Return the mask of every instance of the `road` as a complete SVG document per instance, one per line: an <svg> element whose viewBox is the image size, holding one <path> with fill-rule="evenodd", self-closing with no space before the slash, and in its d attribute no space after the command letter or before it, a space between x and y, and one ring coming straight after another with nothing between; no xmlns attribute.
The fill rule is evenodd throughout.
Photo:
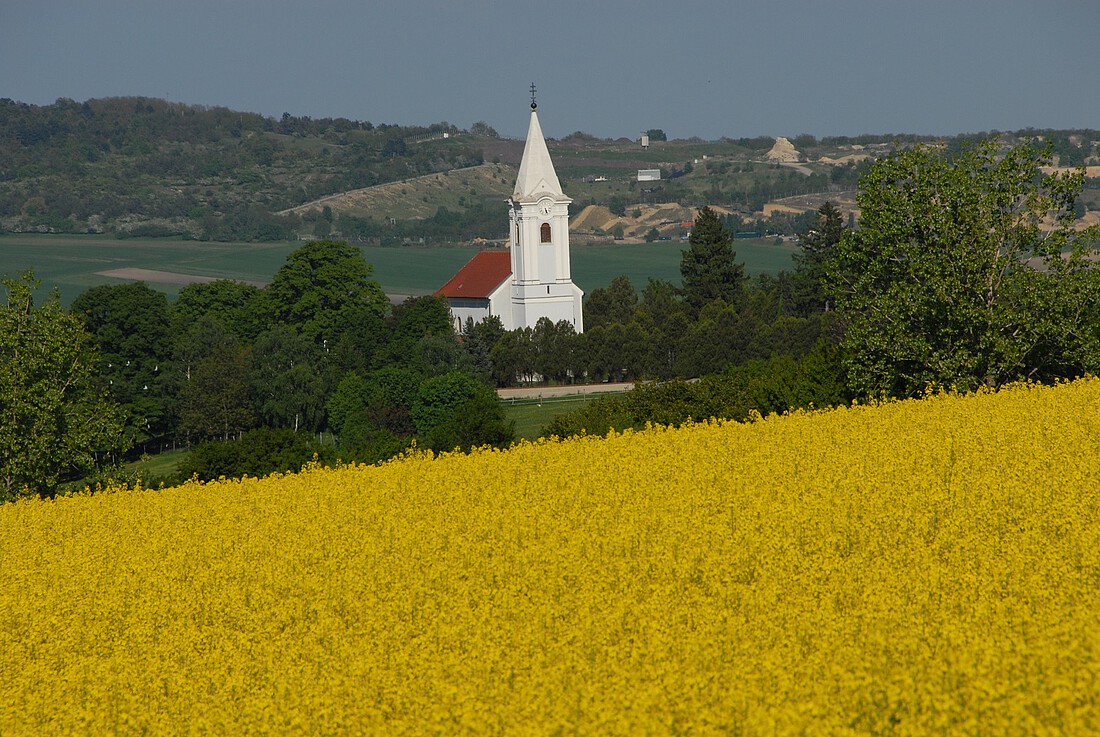
<svg viewBox="0 0 1100 737"><path fill-rule="evenodd" d="M497 389L498 396L502 399L527 399L557 397L603 393L622 392L628 391L634 387L634 382L621 382L617 383L609 383L578 385L546 386L510 388Z"/></svg>

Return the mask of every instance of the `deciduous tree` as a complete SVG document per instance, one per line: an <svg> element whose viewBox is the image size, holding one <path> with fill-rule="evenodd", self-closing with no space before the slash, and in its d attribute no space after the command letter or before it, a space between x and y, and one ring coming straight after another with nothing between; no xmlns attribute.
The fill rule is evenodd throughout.
<svg viewBox="0 0 1100 737"><path fill-rule="evenodd" d="M586 327L590 328L617 323L626 324L633 319L635 309L638 303L638 295L633 285L625 274L614 278L607 287L593 289L585 301L584 312Z"/></svg>
<svg viewBox="0 0 1100 737"><path fill-rule="evenodd" d="M259 335L247 360L252 393L260 417L269 427L316 431L322 429L325 415L325 400L323 376L316 359L316 347L291 328L284 326L277 326Z"/></svg>
<svg viewBox="0 0 1100 737"><path fill-rule="evenodd" d="M254 426L255 418L252 409L252 400L243 350L233 344L216 345L211 353L197 362L180 391L180 429L199 438L227 440Z"/></svg>
<svg viewBox="0 0 1100 737"><path fill-rule="evenodd" d="M373 269L366 261L358 248L341 241L316 241L308 244L290 254L265 291L265 298L276 320L296 329L307 338L318 343L333 340L343 314L366 308L382 316L389 308L389 303L379 284L371 276Z"/></svg>
<svg viewBox="0 0 1100 737"><path fill-rule="evenodd" d="M97 372L108 386L109 395L125 410L127 436L137 443L168 432L170 428L172 399L166 390L167 364L172 352L168 304L165 295L140 282L126 284L97 286L84 292L71 304L71 311L80 318L91 335L99 353L100 363Z"/></svg>
<svg viewBox="0 0 1100 737"><path fill-rule="evenodd" d="M1026 144L1001 152L989 141L952 156L928 147L913 148L876 162L862 181L858 201L862 214L859 229L845 234L827 268L839 310L847 325L844 344L851 387L857 394L916 395L931 384L969 389L982 385L995 387L1017 379L1049 380L1100 369L1100 350L1094 313L1100 292L1098 273L1087 257L1098 233L1072 229L1073 205L1083 186L1083 172L1043 175L1040 168L1050 163L1050 153Z"/></svg>
<svg viewBox="0 0 1100 737"><path fill-rule="evenodd" d="M33 293L38 284L30 273L16 280L4 280L8 301L0 309L0 502L24 495L54 493L64 475L85 472L95 467L96 451L107 449L122 450L122 413L105 395L96 380L97 354L79 318L63 311L56 293L37 309L33 303Z"/></svg>

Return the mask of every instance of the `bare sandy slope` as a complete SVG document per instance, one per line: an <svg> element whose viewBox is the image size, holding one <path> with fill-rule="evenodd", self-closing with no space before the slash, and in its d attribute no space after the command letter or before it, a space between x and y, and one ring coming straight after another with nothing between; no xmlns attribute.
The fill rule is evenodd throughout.
<svg viewBox="0 0 1100 737"><path fill-rule="evenodd" d="M484 164L477 166L431 174L328 196L277 213L283 215L292 213L303 215L312 211L319 212L326 206L338 213L343 212L383 218L411 219L432 217L441 204L457 210L462 209L459 199L468 196L498 195L503 200L511 194L516 175L515 167L503 164Z"/></svg>
<svg viewBox="0 0 1100 737"><path fill-rule="evenodd" d="M614 216L606 206L598 205L589 205L572 218L569 231L580 234L607 234L621 224L625 240L641 240L651 229L655 228L664 235L666 230L680 232L683 224L693 222L698 214L698 209L683 206L676 203L626 205L626 217ZM722 215L728 215L732 211L719 206L711 206L712 210ZM633 212L639 212L638 216L634 218Z"/></svg>

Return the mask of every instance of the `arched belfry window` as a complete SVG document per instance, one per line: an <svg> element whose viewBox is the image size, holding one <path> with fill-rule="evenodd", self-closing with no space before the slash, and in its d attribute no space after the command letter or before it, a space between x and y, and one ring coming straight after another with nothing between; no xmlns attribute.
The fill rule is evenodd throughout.
<svg viewBox="0 0 1100 737"><path fill-rule="evenodd" d="M551 225L548 223L543 223L540 228L541 242L545 244L552 242L552 236Z"/></svg>

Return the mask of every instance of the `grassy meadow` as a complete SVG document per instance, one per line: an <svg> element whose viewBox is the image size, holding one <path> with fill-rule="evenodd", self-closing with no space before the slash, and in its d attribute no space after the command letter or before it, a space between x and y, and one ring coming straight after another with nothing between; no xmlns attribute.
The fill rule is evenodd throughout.
<svg viewBox="0 0 1100 737"><path fill-rule="evenodd" d="M542 430L553 421L557 415L581 409L585 404L602 395L596 394L553 397L514 399L506 399L501 401L506 419L515 421L515 432L517 440L537 440Z"/></svg>
<svg viewBox="0 0 1100 737"><path fill-rule="evenodd" d="M289 254L304 242L260 243L223 243L192 241L124 239L95 236L9 235L0 236L0 275L13 276L32 268L47 290L57 286L65 305L90 287L124 281L97 273L119 269L136 268L203 277L234 279L260 283L269 282ZM640 290L651 276L680 283L679 265L683 242L666 241L643 244L617 244L572 247L573 280L587 292L607 285L614 277L625 273ZM362 247L366 260L374 266L375 276L387 293L401 295L428 295L448 279L480 249L472 246L437 248L407 247L398 248ZM774 273L790 267L795 247L790 244L775 245L772 240L736 240L738 259L745 262L747 274ZM174 298L181 285L150 281L146 283Z"/></svg>
<svg viewBox="0 0 1100 737"><path fill-rule="evenodd" d="M0 734L180 734L973 735L1096 734L1100 724L1100 379L1049 387L1020 385L996 392L773 416L751 423L718 422L438 456L415 454L383 464L149 490L128 489L0 506Z"/></svg>

